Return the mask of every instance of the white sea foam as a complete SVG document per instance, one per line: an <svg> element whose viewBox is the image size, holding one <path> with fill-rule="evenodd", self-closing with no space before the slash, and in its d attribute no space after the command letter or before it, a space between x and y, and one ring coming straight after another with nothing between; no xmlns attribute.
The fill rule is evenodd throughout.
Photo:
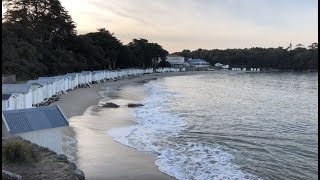
<svg viewBox="0 0 320 180"><path fill-rule="evenodd" d="M76 158L77 148L76 146L78 142L76 139L69 136L64 136L63 139L64 137L63 149L63 153L67 156L68 160L74 163L76 162Z"/></svg>
<svg viewBox="0 0 320 180"><path fill-rule="evenodd" d="M252 176L241 171L238 166L232 163L233 156L227 152L223 151L221 147L217 145L204 145L199 143L189 142L185 143L176 141L174 139L178 134L189 127L188 123L179 115L168 111L170 103L170 99L174 98L178 95L174 92L170 92L163 86L155 81L152 81L145 85L147 91L149 95L143 102L144 106L135 109L132 114L136 117L136 125L128 127L110 129L107 133L114 138L114 140L126 145L157 156L156 164L162 172L175 177L178 179L197 179L201 180L216 179L251 179Z"/></svg>

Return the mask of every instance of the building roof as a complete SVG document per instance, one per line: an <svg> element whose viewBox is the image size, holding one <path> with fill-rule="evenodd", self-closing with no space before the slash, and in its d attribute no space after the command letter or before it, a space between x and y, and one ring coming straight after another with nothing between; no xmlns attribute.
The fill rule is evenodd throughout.
<svg viewBox="0 0 320 180"><path fill-rule="evenodd" d="M202 59L191 59L187 61L192 64L195 63L208 63L208 62Z"/></svg>
<svg viewBox="0 0 320 180"><path fill-rule="evenodd" d="M8 94L2 94L2 100L8 100L11 96L15 96L11 93L6 93Z"/></svg>
<svg viewBox="0 0 320 180"><path fill-rule="evenodd" d="M2 84L2 92L5 93L25 93L25 94L29 92L32 86L32 84Z"/></svg>
<svg viewBox="0 0 320 180"><path fill-rule="evenodd" d="M68 73L64 76L69 76L73 79L75 79L78 74L79 73Z"/></svg>
<svg viewBox="0 0 320 180"><path fill-rule="evenodd" d="M42 86L46 85L47 84L51 83L51 81L49 82L44 79L40 79L42 80L31 80L27 81L27 84L35 84L36 83Z"/></svg>
<svg viewBox="0 0 320 180"><path fill-rule="evenodd" d="M90 71L83 71L80 73L87 75L93 73Z"/></svg>
<svg viewBox="0 0 320 180"><path fill-rule="evenodd" d="M73 79L75 76L74 77L70 75L64 75L63 74L64 78Z"/></svg>
<svg viewBox="0 0 320 180"><path fill-rule="evenodd" d="M35 108L23 109L3 111L2 113L5 124L9 130L10 134L14 134L19 133L34 131L45 129L61 127L66 126L70 125L69 124L63 113L62 113L60 109L56 104L55 106L51 106Z"/></svg>
<svg viewBox="0 0 320 180"><path fill-rule="evenodd" d="M63 78L59 77L55 76L56 77L39 77L38 80L40 80L44 81L44 80L49 82L53 82L61 80Z"/></svg>

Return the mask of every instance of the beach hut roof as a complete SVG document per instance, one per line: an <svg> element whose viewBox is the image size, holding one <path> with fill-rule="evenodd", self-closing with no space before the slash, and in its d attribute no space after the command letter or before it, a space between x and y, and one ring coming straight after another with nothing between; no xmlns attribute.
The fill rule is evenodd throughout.
<svg viewBox="0 0 320 180"><path fill-rule="evenodd" d="M87 74L85 75L92 73L91 71L83 71L80 73L85 74Z"/></svg>
<svg viewBox="0 0 320 180"><path fill-rule="evenodd" d="M68 76L74 79L78 74L79 73L67 73L66 76Z"/></svg>
<svg viewBox="0 0 320 180"><path fill-rule="evenodd" d="M26 132L35 131L44 129L55 128L59 127L68 126L69 124L63 113L62 113L60 109L56 104L55 106L51 106L35 108L23 109L4 111L2 113L3 117L3 121L4 121L11 134L21 133Z"/></svg>
<svg viewBox="0 0 320 180"><path fill-rule="evenodd" d="M72 79L74 77L70 75L63 75L64 78ZM74 76L75 77L75 76Z"/></svg>
<svg viewBox="0 0 320 180"><path fill-rule="evenodd" d="M57 79L63 79L67 77L64 75L59 75L57 76L51 77Z"/></svg>
<svg viewBox="0 0 320 180"><path fill-rule="evenodd" d="M2 87L2 92L5 93L28 93L30 90L32 86L32 84L3 84Z"/></svg>
<svg viewBox="0 0 320 180"><path fill-rule="evenodd" d="M51 83L51 81L49 82L43 79L44 80L31 80L27 81L27 84L38 84L42 86L46 85L47 84Z"/></svg>
<svg viewBox="0 0 320 180"><path fill-rule="evenodd" d="M56 77L39 77L38 80L45 80L52 81L56 81L61 79L61 77L54 76Z"/></svg>
<svg viewBox="0 0 320 180"><path fill-rule="evenodd" d="M11 93L5 93L7 94L2 94L2 100L8 100L11 96L15 96Z"/></svg>

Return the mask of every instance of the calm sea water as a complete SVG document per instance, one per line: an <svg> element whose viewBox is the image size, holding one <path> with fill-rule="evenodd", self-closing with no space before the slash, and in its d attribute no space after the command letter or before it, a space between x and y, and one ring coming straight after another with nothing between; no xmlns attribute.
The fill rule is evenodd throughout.
<svg viewBox="0 0 320 180"><path fill-rule="evenodd" d="M171 77L152 81L144 85L145 90L148 94L143 101L145 106L135 109L131 115L135 116L136 125L124 128L114 129L107 132L117 141L140 150L157 156L156 164L162 172L181 179L318 179L318 73L264 73L216 74Z"/></svg>

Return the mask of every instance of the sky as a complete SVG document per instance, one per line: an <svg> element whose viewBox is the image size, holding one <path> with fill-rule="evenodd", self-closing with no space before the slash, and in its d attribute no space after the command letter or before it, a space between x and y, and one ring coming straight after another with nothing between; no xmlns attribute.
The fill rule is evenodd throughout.
<svg viewBox="0 0 320 180"><path fill-rule="evenodd" d="M256 47L287 47L291 42L294 46L299 43L309 45L314 42L318 42L318 0L61 0L62 4L71 15L77 26L78 35L96 31L99 28L105 28L111 32L125 44L129 43L133 39L145 38L150 42L155 42L161 45L170 52L181 51L185 49L194 50L201 48L208 49L245 48Z"/></svg>

